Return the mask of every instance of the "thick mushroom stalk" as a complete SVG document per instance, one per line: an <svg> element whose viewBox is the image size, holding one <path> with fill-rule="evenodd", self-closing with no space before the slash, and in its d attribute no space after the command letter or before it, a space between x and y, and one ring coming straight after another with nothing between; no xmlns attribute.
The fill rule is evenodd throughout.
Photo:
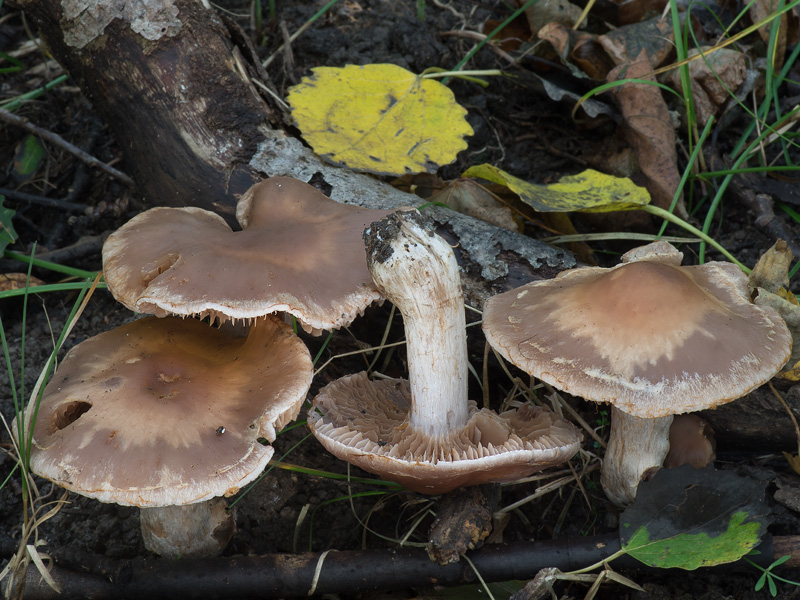
<svg viewBox="0 0 800 600"><path fill-rule="evenodd" d="M673 420L673 415L656 418L642 418L632 415L612 406L610 435L601 473L601 484L608 499L618 506L626 506L635 500L639 483L645 477L661 467L670 449L669 436L670 427Z"/></svg>
<svg viewBox="0 0 800 600"><path fill-rule="evenodd" d="M308 414L308 424L319 441L335 456L422 493L441 494L462 486L514 480L567 460L577 451L582 437L569 422L545 409L529 405L499 415L468 400L467 377L468 370L464 306L458 269L451 246L425 226L422 216L415 212L398 212L372 224L365 234L368 267L377 289L398 307L404 319L410 380L390 379L371 381L364 372L338 379L321 390Z"/></svg>
<svg viewBox="0 0 800 600"><path fill-rule="evenodd" d="M190 558L206 558L219 555L226 547L236 532L236 527L233 511L227 511L227 501L220 496L206 501L182 506L171 506L140 508L140 525L145 548L167 559Z"/></svg>
<svg viewBox="0 0 800 600"><path fill-rule="evenodd" d="M393 303L403 315L412 403L409 419L409 426L429 436L443 438L454 430L464 427L468 420L467 388L468 362L464 305L457 262L451 248L444 239L424 227L418 213L409 213L401 220L386 222L383 230L365 232L368 266L373 280L381 293Z"/></svg>

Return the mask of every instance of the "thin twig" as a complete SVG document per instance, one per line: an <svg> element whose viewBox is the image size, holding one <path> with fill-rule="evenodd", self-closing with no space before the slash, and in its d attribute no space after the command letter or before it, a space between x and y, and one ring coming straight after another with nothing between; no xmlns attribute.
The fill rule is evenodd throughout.
<svg viewBox="0 0 800 600"><path fill-rule="evenodd" d="M88 207L85 205L67 201L18 191L4 188L0 188L0 194L9 199L21 201L48 207L55 208L69 212L82 212Z"/></svg>
<svg viewBox="0 0 800 600"><path fill-rule="evenodd" d="M475 31L464 30L458 31L452 31L442 32L438 35L443 38L446 37L459 37L479 41L483 41L487 36L485 34ZM490 43L486 46L499 56L513 65L517 65L517 60L498 46Z"/></svg>
<svg viewBox="0 0 800 600"><path fill-rule="evenodd" d="M27 118L21 117L0 107L0 119L8 123L22 128L38 137L56 145L73 155L87 164L98 168L129 186L135 186L134 181L129 176L88 154L76 146L65 140L61 136L37 126L30 122Z"/></svg>

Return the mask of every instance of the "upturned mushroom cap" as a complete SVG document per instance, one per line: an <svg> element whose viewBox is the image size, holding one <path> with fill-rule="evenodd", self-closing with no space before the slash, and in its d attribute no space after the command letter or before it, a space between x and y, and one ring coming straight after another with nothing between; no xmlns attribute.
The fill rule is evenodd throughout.
<svg viewBox="0 0 800 600"><path fill-rule="evenodd" d="M153 208L138 215L109 237L103 247L104 276L114 297L132 311L163 316L169 314L208 316L219 319L250 319L280 311L292 314L309 327L327 330L347 325L371 303L382 298L369 277L360 236L368 224L384 216L388 211L344 205L330 199L308 184L292 178L276 177L258 183L245 193L237 207L237 218L245 230L234 232L219 215L197 208Z"/></svg>
<svg viewBox="0 0 800 600"><path fill-rule="evenodd" d="M105 502L144 507L190 504L233 493L259 475L273 454L272 447L258 442L259 437L274 441L275 430L296 417L310 385L313 369L307 348L288 326L273 317L257 320L247 338L234 338L198 320L144 318L84 341L69 352L44 391L35 424L31 468L36 473L76 493Z"/></svg>
<svg viewBox="0 0 800 600"><path fill-rule="evenodd" d="M308 423L317 438L330 453L365 470L424 494L441 494L459 487L518 479L566 461L579 450L581 437L572 424L548 410L530 405L498 414L486 409L478 409L474 401L469 402L467 424L444 436L431 436L409 425L411 398L409 381L400 379L372 380L363 372L336 380L321 390L308 417Z"/></svg>
<svg viewBox="0 0 800 600"><path fill-rule="evenodd" d="M322 444L335 456L422 493L440 494L461 486L518 479L571 458L579 448L581 435L571 424L546 410L527 406L498 415L488 410L480 410L468 400L467 373L468 361L463 296L457 263L451 246L433 230L418 212L398 212L372 224L365 234L369 271L384 296L398 307L404 319L409 380L370 381L365 373L345 377L326 386L317 396L308 417L308 424Z"/></svg>
<svg viewBox="0 0 800 600"><path fill-rule="evenodd" d="M530 374L562 390L589 400L610 402L623 411L639 417L653 418L714 407L740 397L770 379L788 359L792 336L776 311L750 303L745 275L733 264L713 262L698 266L678 266L683 255L663 241L638 248L624 256L622 264L609 269L590 267L564 272L551 280L533 282L487 300L484 312L483 329L489 342L506 358Z"/></svg>

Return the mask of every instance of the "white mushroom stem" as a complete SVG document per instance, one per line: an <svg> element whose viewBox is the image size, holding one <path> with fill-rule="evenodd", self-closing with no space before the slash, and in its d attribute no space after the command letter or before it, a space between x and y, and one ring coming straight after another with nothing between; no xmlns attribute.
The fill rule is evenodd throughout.
<svg viewBox="0 0 800 600"><path fill-rule="evenodd" d="M611 406L611 427L609 441L602 467L601 482L606 496L617 506L626 506L635 500L638 486L643 476L647 475L649 470L661 468L669 449L669 430L674 416L654 418L639 418Z"/></svg>
<svg viewBox="0 0 800 600"><path fill-rule="evenodd" d="M462 428L468 421L467 382L468 366L464 306L458 266L452 249L446 241L425 227L423 218L415 211L394 214L371 226L365 233L369 269L376 286L403 314L412 402L409 425L430 436L446 436L448 432Z"/></svg>
<svg viewBox="0 0 800 600"><path fill-rule="evenodd" d="M185 505L144 508L140 509L140 523L144 544L147 549L168 559L189 558L207 558L217 556L225 549L236 530L233 514L227 511L227 504L224 498L217 497L207 501Z"/></svg>

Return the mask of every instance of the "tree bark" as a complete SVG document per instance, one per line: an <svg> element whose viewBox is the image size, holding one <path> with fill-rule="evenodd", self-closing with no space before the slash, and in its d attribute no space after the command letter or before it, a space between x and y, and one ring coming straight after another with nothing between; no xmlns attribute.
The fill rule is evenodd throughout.
<svg viewBox="0 0 800 600"><path fill-rule="evenodd" d="M289 176L313 183L337 201L382 208L421 205L421 199L397 190L382 181L323 163L313 152L281 129L289 118L251 79L270 84L248 41L236 25L219 16L204 0L143 0L133 3L122 0L18 0L57 60L66 68L110 127L124 154L126 167L150 206L197 206L216 211L232 223L237 196L265 176ZM572 257L520 234L504 230L445 209L430 209L440 233L456 247L468 304L479 307L488 296L536 278L548 277L575 264Z"/></svg>
<svg viewBox="0 0 800 600"><path fill-rule="evenodd" d="M150 204L175 206L196 205L231 216L235 194L243 192L259 177L247 164L270 127L269 122L280 118L259 95L248 78L254 62L244 59L248 48L234 45L227 22L195 0L147 0L135 3L118 0L82 3L78 0L20 0L19 5L36 24L51 53L73 77L109 126L125 155L125 166Z"/></svg>

